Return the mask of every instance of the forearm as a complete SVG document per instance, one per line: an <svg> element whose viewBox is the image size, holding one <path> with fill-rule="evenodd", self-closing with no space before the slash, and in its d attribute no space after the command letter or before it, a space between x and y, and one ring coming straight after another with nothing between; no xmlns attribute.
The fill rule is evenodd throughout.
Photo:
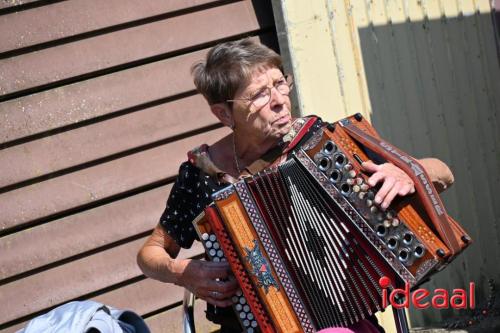
<svg viewBox="0 0 500 333"><path fill-rule="evenodd" d="M180 284L180 278L183 272L183 268L187 264L183 263L186 260L173 258L161 247L154 245L149 245L146 243L137 255L137 263L144 274L148 277L162 282Z"/></svg>
<svg viewBox="0 0 500 333"><path fill-rule="evenodd" d="M141 248L137 256L137 262L141 270L147 277L167 283L172 283L180 285L182 279L181 277L190 259L177 259L180 248L176 243L163 229L160 225L157 225L152 234Z"/></svg>
<svg viewBox="0 0 500 333"><path fill-rule="evenodd" d="M419 163L423 166L437 190L441 192L445 190L452 185L454 181L454 177L451 171L447 165L443 162L438 159L434 158L424 158L419 160Z"/></svg>

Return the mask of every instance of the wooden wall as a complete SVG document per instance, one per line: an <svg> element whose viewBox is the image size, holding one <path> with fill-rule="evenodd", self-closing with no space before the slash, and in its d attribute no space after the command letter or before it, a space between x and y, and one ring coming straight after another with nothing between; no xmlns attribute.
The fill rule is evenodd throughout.
<svg viewBox="0 0 500 333"><path fill-rule="evenodd" d="M204 142L213 142L226 132L211 114L205 102L194 90L189 71L191 64L203 57L208 48L221 41L253 36L277 48L271 4L266 1L158 0L77 0L55 1L31 0L0 0L0 299L0 332L12 332L22 327L30 319L70 300L92 299L115 307L131 309L144 317L154 333L179 331L182 289L146 279L136 265L135 257L139 248L158 221L179 165L189 149ZM181 253L182 257L198 256L202 250L197 246Z"/></svg>

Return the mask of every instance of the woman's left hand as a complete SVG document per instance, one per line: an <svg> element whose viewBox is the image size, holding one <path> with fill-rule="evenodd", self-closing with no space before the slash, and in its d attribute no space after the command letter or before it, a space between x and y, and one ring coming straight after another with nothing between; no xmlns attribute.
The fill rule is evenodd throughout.
<svg viewBox="0 0 500 333"><path fill-rule="evenodd" d="M379 205L382 209L386 209L397 195L404 196L415 192L414 182L411 179L405 172L396 166L390 163L386 163L378 165L370 161L362 163L363 170L371 174L368 183L371 187L375 186L377 183L382 182L382 186L376 194L374 202Z"/></svg>

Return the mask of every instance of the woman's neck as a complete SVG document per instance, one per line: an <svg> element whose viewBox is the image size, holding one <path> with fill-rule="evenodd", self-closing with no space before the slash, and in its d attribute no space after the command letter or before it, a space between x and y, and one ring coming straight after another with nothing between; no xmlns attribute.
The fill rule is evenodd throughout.
<svg viewBox="0 0 500 333"><path fill-rule="evenodd" d="M279 139L273 138L268 138L262 139L245 137L244 135L240 135L236 132L234 132L232 137L233 141L233 152L235 156L241 169L246 167L258 159L270 149L278 144Z"/></svg>

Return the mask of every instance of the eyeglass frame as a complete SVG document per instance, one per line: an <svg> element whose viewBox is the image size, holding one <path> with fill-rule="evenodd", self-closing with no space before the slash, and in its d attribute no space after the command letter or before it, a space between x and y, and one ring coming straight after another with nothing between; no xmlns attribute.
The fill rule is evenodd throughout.
<svg viewBox="0 0 500 333"><path fill-rule="evenodd" d="M289 96L289 95L293 88L293 75L291 74L287 74L282 77L286 80L284 84L274 84L272 87L266 86L259 90L258 91L253 97L247 98L242 98L226 100L226 103L232 103L236 101L244 101L251 102L246 106L249 107L252 105L256 108L255 112L256 111L260 110L266 106L271 100L272 93L272 89L275 88L277 92L281 94L283 96ZM269 93L268 97L268 101L261 106L260 107L256 107L254 103L254 99L266 88ZM282 85L284 85L288 86L289 90L286 94L281 92L278 88L278 87Z"/></svg>

